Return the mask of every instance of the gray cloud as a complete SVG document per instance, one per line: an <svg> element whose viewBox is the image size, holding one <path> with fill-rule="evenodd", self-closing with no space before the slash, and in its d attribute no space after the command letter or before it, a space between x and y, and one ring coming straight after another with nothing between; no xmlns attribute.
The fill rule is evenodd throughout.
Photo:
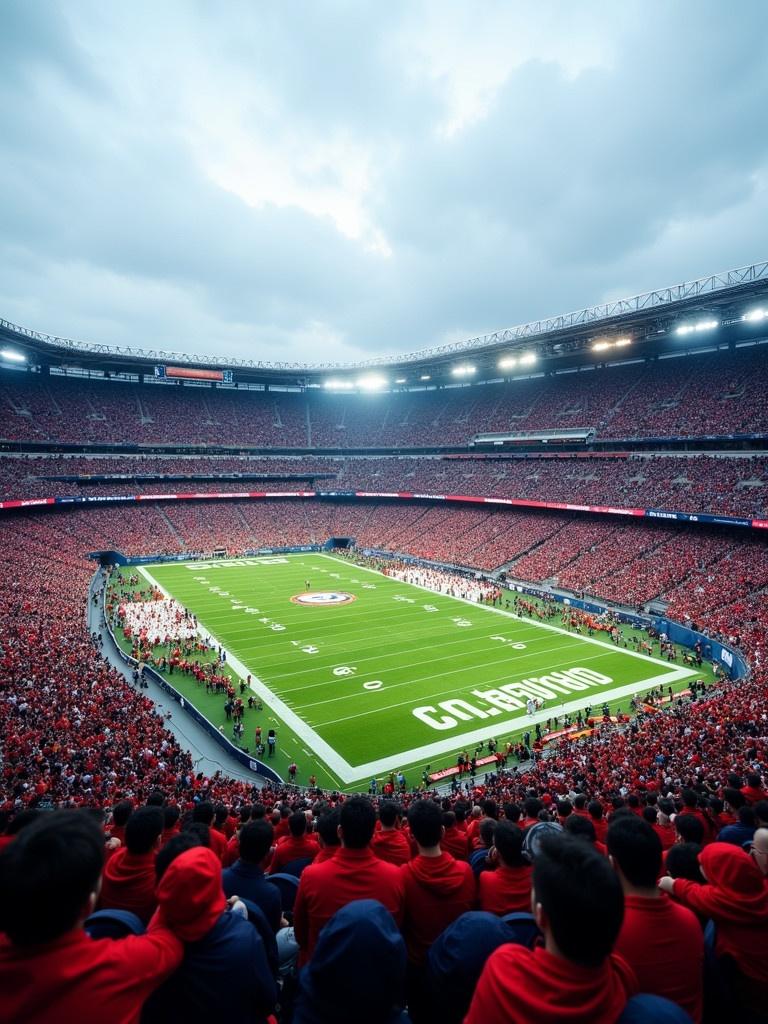
<svg viewBox="0 0 768 1024"><path fill-rule="evenodd" d="M768 8L759 0L743 3L737 17L712 0L698 3L696 20L682 3L581 4L577 19L570 5L487 5L482 23L473 27L462 4L365 4L344 0L290 5L176 3L116 5L8 0L0 17L0 313L33 328L91 340L278 359L344 359L415 349L763 258L768 214L768 148L762 128L768 73L757 44L768 26Z"/></svg>

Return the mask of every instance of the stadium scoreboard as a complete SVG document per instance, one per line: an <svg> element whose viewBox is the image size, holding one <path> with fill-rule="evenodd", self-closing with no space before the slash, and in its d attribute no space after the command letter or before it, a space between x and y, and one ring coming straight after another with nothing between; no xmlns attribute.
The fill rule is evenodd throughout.
<svg viewBox="0 0 768 1024"><path fill-rule="evenodd" d="M185 380L208 381L222 383L234 383L233 370L220 370L164 365L154 365L154 377L160 379Z"/></svg>

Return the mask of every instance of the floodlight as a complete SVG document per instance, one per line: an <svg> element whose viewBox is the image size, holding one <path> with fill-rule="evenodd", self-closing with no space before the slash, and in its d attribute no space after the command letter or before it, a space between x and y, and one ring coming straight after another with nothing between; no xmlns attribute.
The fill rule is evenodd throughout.
<svg viewBox="0 0 768 1024"><path fill-rule="evenodd" d="M468 364L460 364L453 367L451 373L455 376L461 377L466 376L470 376L476 372L475 366Z"/></svg>
<svg viewBox="0 0 768 1024"><path fill-rule="evenodd" d="M1 358L7 361L21 363L26 362L26 355L11 349L3 348L5 349L0 350L0 358Z"/></svg>
<svg viewBox="0 0 768 1024"><path fill-rule="evenodd" d="M614 343L615 347L625 347L631 345L633 339L626 337L617 339Z"/></svg>
<svg viewBox="0 0 768 1024"><path fill-rule="evenodd" d="M346 390L353 389L355 385L352 381L343 379L330 379L325 382L324 386L329 389L338 390Z"/></svg>
<svg viewBox="0 0 768 1024"><path fill-rule="evenodd" d="M513 356L505 356L500 359L498 363L498 369L508 369L517 366L518 362L517 357Z"/></svg>
<svg viewBox="0 0 768 1024"><path fill-rule="evenodd" d="M742 316L742 320L749 322L758 322L763 319L768 318L768 311L761 308L757 308Z"/></svg>
<svg viewBox="0 0 768 1024"><path fill-rule="evenodd" d="M386 386L387 382L386 378L375 374L371 374L358 379L357 383L360 388L367 390L375 390Z"/></svg>
<svg viewBox="0 0 768 1024"><path fill-rule="evenodd" d="M397 378L395 381L396 384L404 384L408 381L407 380L406 378Z"/></svg>
<svg viewBox="0 0 768 1024"><path fill-rule="evenodd" d="M698 332L709 330L716 328L720 323L716 320L712 319L708 320L702 321L696 324L695 329Z"/></svg>
<svg viewBox="0 0 768 1024"><path fill-rule="evenodd" d="M521 365L532 365L537 361L537 357L535 353L531 352L528 352L521 355L519 361Z"/></svg>
<svg viewBox="0 0 768 1024"><path fill-rule="evenodd" d="M428 374L424 374L420 376L420 380L423 381L429 381L432 377Z"/></svg>

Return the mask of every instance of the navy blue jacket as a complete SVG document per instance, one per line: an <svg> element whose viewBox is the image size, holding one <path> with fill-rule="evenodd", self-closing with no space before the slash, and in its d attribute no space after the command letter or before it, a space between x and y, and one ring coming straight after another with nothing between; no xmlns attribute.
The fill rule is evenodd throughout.
<svg viewBox="0 0 768 1024"><path fill-rule="evenodd" d="M260 908L275 932L279 929L282 915L280 892L276 886L266 881L262 869L257 865L250 864L238 859L232 866L224 870L222 874L223 889L228 898L234 895L250 900Z"/></svg>

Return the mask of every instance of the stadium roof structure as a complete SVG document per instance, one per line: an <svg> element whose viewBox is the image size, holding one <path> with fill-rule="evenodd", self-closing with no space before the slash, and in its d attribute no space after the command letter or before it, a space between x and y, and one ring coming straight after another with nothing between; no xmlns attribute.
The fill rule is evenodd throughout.
<svg viewBox="0 0 768 1024"><path fill-rule="evenodd" d="M215 354L192 354L141 346L118 347L51 336L0 319L0 357L6 356L9 344L29 365L67 370L96 371L103 376L152 375L156 365L233 371L235 383L307 387L335 386L350 389L370 387L391 390L493 380L614 361L692 351L706 347L746 344L768 336L768 260L722 273L557 315L454 343L350 363L291 363L227 357Z"/></svg>

